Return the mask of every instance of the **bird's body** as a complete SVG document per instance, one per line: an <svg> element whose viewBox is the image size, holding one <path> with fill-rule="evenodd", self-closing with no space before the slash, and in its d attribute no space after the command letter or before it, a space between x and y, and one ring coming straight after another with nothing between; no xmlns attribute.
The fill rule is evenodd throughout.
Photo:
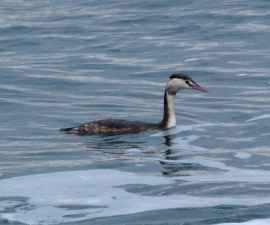
<svg viewBox="0 0 270 225"><path fill-rule="evenodd" d="M188 76L181 74L172 74L166 86L164 96L164 111L162 120L158 123L148 123L136 121L131 121L115 119L109 119L93 121L79 125L78 127L64 128L60 130L68 133L81 135L90 134L109 134L132 133L136 133L148 130L159 129L167 129L176 126L176 118L174 108L173 99L179 89L183 88L190 88L201 91L207 91L200 86L190 78Z"/></svg>
<svg viewBox="0 0 270 225"><path fill-rule="evenodd" d="M132 121L117 119L106 119L102 120L99 120L81 124L77 127L68 128L60 129L63 131L69 133L84 135L85 134L111 134L130 133L135 133L145 131L151 129L158 129L160 125L156 124L146 123L138 121Z"/></svg>

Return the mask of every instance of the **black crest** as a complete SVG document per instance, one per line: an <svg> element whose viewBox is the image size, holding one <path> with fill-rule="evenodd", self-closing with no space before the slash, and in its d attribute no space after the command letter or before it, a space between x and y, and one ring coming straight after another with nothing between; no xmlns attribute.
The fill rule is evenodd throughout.
<svg viewBox="0 0 270 225"><path fill-rule="evenodd" d="M170 79L176 79L174 78L179 79L188 80L192 80L190 77L184 74L180 73L176 73L172 74L169 78Z"/></svg>

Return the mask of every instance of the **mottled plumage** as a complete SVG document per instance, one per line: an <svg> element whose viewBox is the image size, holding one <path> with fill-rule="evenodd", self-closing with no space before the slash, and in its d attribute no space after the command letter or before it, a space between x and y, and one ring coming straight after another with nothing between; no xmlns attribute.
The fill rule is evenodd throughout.
<svg viewBox="0 0 270 225"><path fill-rule="evenodd" d="M81 125L77 127L67 128L61 130L70 133L83 135L86 134L101 134L120 133L135 133L145 131L151 129L158 129L160 125L158 124L142 123L144 122L134 121L121 120L113 119L107 119L103 120L100 120L81 124Z"/></svg>

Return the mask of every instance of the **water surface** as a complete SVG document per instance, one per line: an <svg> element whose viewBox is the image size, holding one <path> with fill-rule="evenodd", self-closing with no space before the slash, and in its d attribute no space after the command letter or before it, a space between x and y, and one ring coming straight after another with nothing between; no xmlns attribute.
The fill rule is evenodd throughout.
<svg viewBox="0 0 270 225"><path fill-rule="evenodd" d="M1 36L0 71L1 75L0 90L0 136L0 224L54 225L58 224L131 225L170 225L243 224L268 224L270 216L270 164L269 141L270 134L269 75L270 2L262 0L257 1L227 0L221 2L205 0L199 1L126 1L69 1L43 1L5 0L0 3L0 26ZM185 91L178 94L175 100L178 124L176 128L166 132L148 132L137 134L106 136L76 136L60 133L58 128L75 125L91 120L106 118L118 118L156 122L161 118L164 85L169 74L178 71L186 73L209 90L207 94Z"/></svg>

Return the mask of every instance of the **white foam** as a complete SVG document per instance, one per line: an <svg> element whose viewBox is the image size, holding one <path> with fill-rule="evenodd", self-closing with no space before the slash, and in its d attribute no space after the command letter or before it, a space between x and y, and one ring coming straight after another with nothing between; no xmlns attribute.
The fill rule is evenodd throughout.
<svg viewBox="0 0 270 225"><path fill-rule="evenodd" d="M199 61L201 59L197 58L188 58L183 61L185 62L190 62Z"/></svg>
<svg viewBox="0 0 270 225"><path fill-rule="evenodd" d="M236 158L243 159L247 159L251 157L252 155L248 153L244 152L238 152L240 153L236 153L235 156Z"/></svg>
<svg viewBox="0 0 270 225"><path fill-rule="evenodd" d="M174 179L148 174L136 174L128 172L123 172L111 170L89 170L87 171L77 171L52 173L11 178L0 181L1 192L0 197L23 197L28 199L26 204L21 204L21 200L17 200L19 204L14 208L15 212L5 213L1 215L4 219L25 223L30 225L43 224L49 225L67 222L71 222L102 217L131 214L148 211L175 208L204 207L216 206L221 204L240 205L256 205L270 203L270 197L265 196L261 197L248 195L244 196L205 197L180 194L166 195L162 194L153 196L143 195L126 191L122 185L134 185L138 184L149 185L167 185L173 185ZM195 180L223 181L231 180L238 181L245 174L241 173L232 179L225 175L224 180L220 175L220 180L210 176L195 176ZM255 177L256 182L261 175L265 179L270 176L264 173L259 174L255 169L253 174L247 173L248 177L244 176L245 180L250 180L254 182L251 178ZM6 204L3 200L1 203L3 209L10 207L10 203ZM69 205L85 206L81 208L68 208ZM181 180L188 180L193 176L181 177ZM71 216L80 214L80 218ZM223 166L222 164L214 166Z"/></svg>
<svg viewBox="0 0 270 225"><path fill-rule="evenodd" d="M237 76L242 77L248 76L248 74L246 73L240 73L238 74L237 75Z"/></svg>
<svg viewBox="0 0 270 225"><path fill-rule="evenodd" d="M241 223L229 223L215 224L218 225L269 225L270 223L270 219L260 219L258 220L253 220Z"/></svg>

